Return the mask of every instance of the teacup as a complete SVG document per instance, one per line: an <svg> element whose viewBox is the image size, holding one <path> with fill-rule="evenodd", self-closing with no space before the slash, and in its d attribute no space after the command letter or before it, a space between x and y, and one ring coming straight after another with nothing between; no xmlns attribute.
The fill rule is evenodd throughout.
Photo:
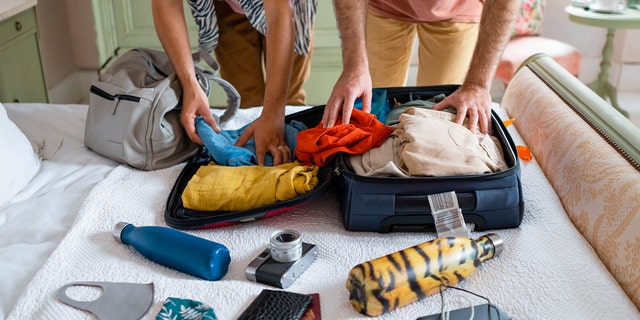
<svg viewBox="0 0 640 320"><path fill-rule="evenodd" d="M589 5L589 9L597 12L618 13L624 11L627 6L627 0L595 0Z"/></svg>

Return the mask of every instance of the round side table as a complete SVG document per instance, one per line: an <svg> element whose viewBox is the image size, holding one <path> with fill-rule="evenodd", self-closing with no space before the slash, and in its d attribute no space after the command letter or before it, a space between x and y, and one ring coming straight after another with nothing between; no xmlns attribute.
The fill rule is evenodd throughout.
<svg viewBox="0 0 640 320"><path fill-rule="evenodd" d="M613 107L623 114L628 117L628 113L618 105L617 96L617 89L609 82L609 71L611 64L611 58L613 51L613 41L616 29L640 29L640 10L628 8L621 13L601 13L588 10L584 8L573 6L567 6L564 11L568 13L570 21L581 24L597 27L607 28L607 37L602 52L602 58L599 75L595 81L586 85L604 99L609 99Z"/></svg>

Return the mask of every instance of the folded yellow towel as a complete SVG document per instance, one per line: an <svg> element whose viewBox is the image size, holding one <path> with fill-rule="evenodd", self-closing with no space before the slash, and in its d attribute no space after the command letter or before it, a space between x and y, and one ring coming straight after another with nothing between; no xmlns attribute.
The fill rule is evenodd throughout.
<svg viewBox="0 0 640 320"><path fill-rule="evenodd" d="M242 166L236 167L222 166L212 162L208 165L201 166L188 183L182 195L183 206L188 209L214 211L233 211L250 209L290 199L313 190L318 184L317 176L319 167L315 166L302 166L297 162L286 163L278 166Z"/></svg>

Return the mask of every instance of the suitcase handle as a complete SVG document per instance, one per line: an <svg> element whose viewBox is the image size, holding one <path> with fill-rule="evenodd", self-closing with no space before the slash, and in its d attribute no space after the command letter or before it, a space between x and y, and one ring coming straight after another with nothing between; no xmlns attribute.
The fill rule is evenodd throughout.
<svg viewBox="0 0 640 320"><path fill-rule="evenodd" d="M395 200L395 208L394 212L397 214L412 213L421 213L419 214L431 213L431 208L428 200L427 195L396 195ZM456 195L460 209L464 212L474 210L476 205L476 193L456 193Z"/></svg>
<svg viewBox="0 0 640 320"><path fill-rule="evenodd" d="M394 214L382 220L380 224L380 232L437 232L431 212L431 209L427 195L395 195L395 203ZM456 193L459 207L463 212L468 211L473 211L476 206L476 193ZM483 229L485 225L485 221L481 217L474 215L465 215L465 223L472 225L471 230L476 228Z"/></svg>

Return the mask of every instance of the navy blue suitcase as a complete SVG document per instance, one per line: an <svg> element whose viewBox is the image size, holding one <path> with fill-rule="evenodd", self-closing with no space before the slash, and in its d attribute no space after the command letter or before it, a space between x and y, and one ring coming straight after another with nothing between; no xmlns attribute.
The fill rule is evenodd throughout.
<svg viewBox="0 0 640 320"><path fill-rule="evenodd" d="M499 116L493 112L493 132L500 141L509 169L501 172L466 176L400 178L396 177L371 177L359 176L351 171L343 155L335 156L330 165L323 167L319 174L319 185L311 192L293 199L245 211L219 212L190 210L182 206L181 195L189 180L201 166L212 160L204 149L186 164L170 193L165 212L165 220L169 226L180 229L195 229L219 227L266 218L301 206L319 198L329 190L337 188L343 217L344 226L347 230L383 232L410 231L436 231L427 196L432 194L455 191L465 222L475 224L475 230L501 229L518 227L522 219L523 203L520 179L520 165L515 145ZM426 100L441 93L448 94L454 91L458 86L442 86L386 88L386 97L391 105L417 100ZM298 120L311 128L321 121L325 106L317 106L287 116L285 121Z"/></svg>
<svg viewBox="0 0 640 320"><path fill-rule="evenodd" d="M516 147L502 120L494 111L492 115L493 133L501 143L508 169L502 172L460 176L403 178L399 177L366 177L355 174L349 167L344 157L340 156L334 161L335 171L338 177L339 193L344 226L347 230L358 231L393 232L406 231L436 231L428 199L428 195L454 191L466 223L474 224L474 230L480 231L494 229L518 228L522 220L524 208L521 184L520 165ZM441 93L450 94L456 86L434 86L432 87L409 87L387 88L387 98L390 105L400 104L415 100L426 100Z"/></svg>

